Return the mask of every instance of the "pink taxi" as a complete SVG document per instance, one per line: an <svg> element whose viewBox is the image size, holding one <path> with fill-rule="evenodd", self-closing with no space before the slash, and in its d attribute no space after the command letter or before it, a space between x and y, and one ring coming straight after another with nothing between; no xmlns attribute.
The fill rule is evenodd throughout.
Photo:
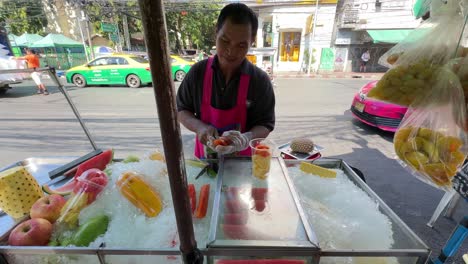
<svg viewBox="0 0 468 264"><path fill-rule="evenodd" d="M351 107L351 111L354 117L363 122L371 126L373 126L386 131L395 132L407 110L407 107L377 100L367 97L368 92L375 87L378 81L371 81L362 87L354 97Z"/></svg>

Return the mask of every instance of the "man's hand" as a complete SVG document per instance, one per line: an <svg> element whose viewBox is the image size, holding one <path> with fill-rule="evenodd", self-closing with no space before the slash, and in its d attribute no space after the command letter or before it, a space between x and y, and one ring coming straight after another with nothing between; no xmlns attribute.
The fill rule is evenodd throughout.
<svg viewBox="0 0 468 264"><path fill-rule="evenodd" d="M228 146L224 146L220 145L216 146L215 149L219 154L229 154L235 152L242 151L249 147L249 143L252 137L252 133L251 132L241 133L239 131L231 130L232 131L227 131L222 134L223 137L227 138L230 143Z"/></svg>
<svg viewBox="0 0 468 264"><path fill-rule="evenodd" d="M215 138L218 137L218 133L216 128L210 125L206 124L202 126L196 131L198 132L196 132L198 140L203 144L206 145L210 140Z"/></svg>

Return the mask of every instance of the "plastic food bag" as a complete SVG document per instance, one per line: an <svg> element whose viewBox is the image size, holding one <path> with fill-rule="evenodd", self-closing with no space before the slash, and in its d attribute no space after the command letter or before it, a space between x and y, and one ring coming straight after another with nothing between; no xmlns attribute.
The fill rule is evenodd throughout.
<svg viewBox="0 0 468 264"><path fill-rule="evenodd" d="M447 191L451 190L451 182L453 177L462 165L466 155L467 138L464 131L466 110L462 88L457 76L446 66L437 71L435 75L436 80L431 93L417 99L408 110L394 137L394 147L400 163L419 179L434 186Z"/></svg>
<svg viewBox="0 0 468 264"><path fill-rule="evenodd" d="M463 57L465 58L458 58L453 60L448 64L449 66L452 70L458 77L460 81L462 89L463 89L464 95L465 104L467 104L468 106L468 57ZM468 127L465 127L465 131L468 131ZM465 117L468 118L468 114L465 114Z"/></svg>
<svg viewBox="0 0 468 264"><path fill-rule="evenodd" d="M66 224L69 227L76 227L78 224L78 218L81 211L83 209L95 201L99 193L104 189L108 182L108 178L105 173L98 169L90 169L82 173L82 175L77 178L77 183L74 188L71 196L62 209L61 214L57 222Z"/></svg>
<svg viewBox="0 0 468 264"><path fill-rule="evenodd" d="M464 25L465 21L459 1L449 1L447 4L440 8L440 12L434 14L431 18L424 22L416 29L403 41L391 49L380 58L379 63L392 69L387 72L377 84L375 88L368 93L369 97L401 105L409 106L415 99L426 93L430 93L432 88L437 80L433 78L438 69L447 63L456 56L460 36L463 32ZM459 56L463 55L464 49L458 49Z"/></svg>

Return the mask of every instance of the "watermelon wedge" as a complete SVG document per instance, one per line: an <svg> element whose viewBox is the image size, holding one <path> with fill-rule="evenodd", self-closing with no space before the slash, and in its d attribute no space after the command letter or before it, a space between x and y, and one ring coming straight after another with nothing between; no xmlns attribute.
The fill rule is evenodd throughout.
<svg viewBox="0 0 468 264"><path fill-rule="evenodd" d="M225 214L224 217L224 224L231 225L244 225L247 223L248 219L248 214L245 210L244 212L246 213L237 213Z"/></svg>
<svg viewBox="0 0 468 264"><path fill-rule="evenodd" d="M241 200L226 200L225 203L225 212L228 213L241 213L248 209L248 204Z"/></svg>
<svg viewBox="0 0 468 264"><path fill-rule="evenodd" d="M266 197L267 197L268 189L269 188L252 188L251 191L251 197L255 200L267 200Z"/></svg>
<svg viewBox="0 0 468 264"><path fill-rule="evenodd" d="M247 225L222 224L221 224L221 227L223 231L224 235L224 237L228 239L239 240L276 240L276 238L264 233L256 231L255 229L250 227Z"/></svg>
<svg viewBox="0 0 468 264"><path fill-rule="evenodd" d="M256 210L258 212L263 212L266 206L266 203L268 203L264 200L254 200L252 203L251 210Z"/></svg>
<svg viewBox="0 0 468 264"><path fill-rule="evenodd" d="M71 193L78 183L77 178L84 172L90 169L95 169L104 170L108 164L112 161L113 157L113 150L109 149L94 157L82 163L76 167L66 172L64 176L68 176L74 172L74 178L64 185L58 188L53 189L45 183L42 187L42 189L45 193L49 194L58 194L64 196L70 195Z"/></svg>
<svg viewBox="0 0 468 264"><path fill-rule="evenodd" d="M71 181L60 187L55 189L51 189L47 184L42 185L42 190L46 193L50 195L53 194L57 194L63 196L65 196L70 195L73 189L77 183L78 182L73 179Z"/></svg>
<svg viewBox="0 0 468 264"><path fill-rule="evenodd" d="M271 259L265 259L261 260L257 259L255 260L218 260L217 259L216 264L303 264L307 263L303 260L298 260L278 259L275 260Z"/></svg>
<svg viewBox="0 0 468 264"><path fill-rule="evenodd" d="M78 167L74 177L75 179L79 177L82 173L90 169L96 168L102 171L104 171L107 165L112 161L113 157L113 150L109 149L94 157L80 164Z"/></svg>

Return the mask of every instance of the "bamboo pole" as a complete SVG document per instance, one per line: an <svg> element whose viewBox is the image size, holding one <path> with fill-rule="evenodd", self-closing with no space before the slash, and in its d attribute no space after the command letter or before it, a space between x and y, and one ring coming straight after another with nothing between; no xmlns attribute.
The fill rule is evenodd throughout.
<svg viewBox="0 0 468 264"><path fill-rule="evenodd" d="M180 248L184 262L190 264L203 263L203 258L201 253L197 248L194 233L190 203L187 188L187 181L181 135L179 123L177 119L176 100L175 101L176 94L171 71L171 62L165 18L163 0L139 0L139 5L141 11L146 43L150 65L160 125L164 151L167 162L167 166L177 225L180 242Z"/></svg>

